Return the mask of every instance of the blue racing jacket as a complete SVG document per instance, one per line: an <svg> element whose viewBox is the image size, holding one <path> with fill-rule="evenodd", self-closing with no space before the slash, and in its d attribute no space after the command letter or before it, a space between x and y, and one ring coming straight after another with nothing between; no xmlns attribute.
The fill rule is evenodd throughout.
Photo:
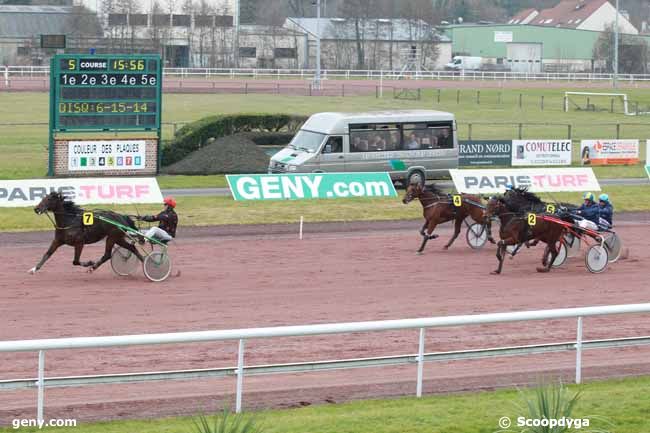
<svg viewBox="0 0 650 433"><path fill-rule="evenodd" d="M611 225L614 223L612 222L613 216L613 209L612 204L608 203L604 206L602 206L598 205L599 211L599 217L604 219Z"/></svg>
<svg viewBox="0 0 650 433"><path fill-rule="evenodd" d="M578 208L578 212L580 216L595 223L595 224L599 224L600 209L598 204L594 203L590 205L583 204Z"/></svg>

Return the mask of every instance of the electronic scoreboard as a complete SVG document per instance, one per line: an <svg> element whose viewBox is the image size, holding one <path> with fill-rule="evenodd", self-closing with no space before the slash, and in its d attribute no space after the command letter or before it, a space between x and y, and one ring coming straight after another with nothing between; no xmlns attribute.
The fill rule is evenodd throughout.
<svg viewBox="0 0 650 433"><path fill-rule="evenodd" d="M111 176L156 174L160 167L162 63L160 55L132 55L58 54L51 59L50 83L49 161L48 172L49 176Z"/></svg>
<svg viewBox="0 0 650 433"><path fill-rule="evenodd" d="M160 57L147 55L132 56L128 55L56 55L52 61L51 92L51 128L56 131L87 130L154 130L160 128L161 98L161 83L162 71Z"/></svg>

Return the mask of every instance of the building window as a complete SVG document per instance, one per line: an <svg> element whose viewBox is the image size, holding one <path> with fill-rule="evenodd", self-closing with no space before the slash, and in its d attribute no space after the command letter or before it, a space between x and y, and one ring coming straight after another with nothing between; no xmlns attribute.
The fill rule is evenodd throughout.
<svg viewBox="0 0 650 433"><path fill-rule="evenodd" d="M191 27L191 19L190 15L178 15L174 14L173 16L172 14L172 24L173 26L182 27Z"/></svg>
<svg viewBox="0 0 650 433"><path fill-rule="evenodd" d="M297 58L296 48L275 48L274 51L274 57L279 59L280 58L286 58L293 59Z"/></svg>
<svg viewBox="0 0 650 433"><path fill-rule="evenodd" d="M147 26L148 24L148 16L145 14L130 14L129 17L129 24L132 26Z"/></svg>
<svg viewBox="0 0 650 433"><path fill-rule="evenodd" d="M256 47L240 47L239 50L239 57L244 58L256 58Z"/></svg>
<svg viewBox="0 0 650 433"><path fill-rule="evenodd" d="M195 26L200 27L209 27L213 26L214 18L213 16L205 15L198 15L196 16L195 17Z"/></svg>
<svg viewBox="0 0 650 433"><path fill-rule="evenodd" d="M154 14L156 15L152 15L152 25L155 26L168 26L169 24L169 15L163 14Z"/></svg>
<svg viewBox="0 0 650 433"><path fill-rule="evenodd" d="M29 56L31 51L31 48L29 47L19 47L21 46L17 47L17 56Z"/></svg>
<svg viewBox="0 0 650 433"><path fill-rule="evenodd" d="M233 27L233 16L215 16L215 24L213 24L217 27Z"/></svg>
<svg viewBox="0 0 650 433"><path fill-rule="evenodd" d="M127 25L127 15L125 14L109 14L108 21L109 26L112 26Z"/></svg>

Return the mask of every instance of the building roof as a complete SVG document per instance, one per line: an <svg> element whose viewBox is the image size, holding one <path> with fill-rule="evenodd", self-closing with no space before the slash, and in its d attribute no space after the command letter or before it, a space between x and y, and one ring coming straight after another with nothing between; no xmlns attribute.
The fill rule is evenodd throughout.
<svg viewBox="0 0 650 433"><path fill-rule="evenodd" d="M451 42L449 38L439 33L431 26L422 20L415 21L403 19L363 19L361 23L361 29L365 40L383 40L408 41L421 40L435 34L437 39L442 42ZM317 18L287 18L287 24L293 24L315 38L320 33L321 39L330 40L351 40L356 39L353 20L342 18L321 18L319 23Z"/></svg>
<svg viewBox="0 0 650 433"><path fill-rule="evenodd" d="M509 24L525 24L530 17L531 15L540 13L535 9L533 8L529 8L524 10L523 10L518 13L514 16L512 18L509 22Z"/></svg>
<svg viewBox="0 0 650 433"><path fill-rule="evenodd" d="M607 0L562 0L559 4L552 8L541 10L538 15L534 17L530 24L554 27L577 28L586 20L590 17L600 8L609 1ZM525 10L513 17L513 21L517 17L521 18Z"/></svg>
<svg viewBox="0 0 650 433"><path fill-rule="evenodd" d="M29 6L7 5L0 5L0 37L29 38L43 34L68 34L73 33L76 29L71 27L70 20L74 15L76 8L67 6Z"/></svg>

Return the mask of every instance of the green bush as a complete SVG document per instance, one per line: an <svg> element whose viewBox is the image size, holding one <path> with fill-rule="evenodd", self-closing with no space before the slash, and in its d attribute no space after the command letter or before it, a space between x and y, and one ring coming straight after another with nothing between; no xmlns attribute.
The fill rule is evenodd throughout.
<svg viewBox="0 0 650 433"><path fill-rule="evenodd" d="M171 142L163 144L162 155L162 165L166 166L178 161L202 146L211 138L217 139L226 136L242 132L260 131L273 132L285 131L290 132L296 131L305 121L307 117L282 114L239 114L235 115L228 115L210 116L186 125L177 132Z"/></svg>

